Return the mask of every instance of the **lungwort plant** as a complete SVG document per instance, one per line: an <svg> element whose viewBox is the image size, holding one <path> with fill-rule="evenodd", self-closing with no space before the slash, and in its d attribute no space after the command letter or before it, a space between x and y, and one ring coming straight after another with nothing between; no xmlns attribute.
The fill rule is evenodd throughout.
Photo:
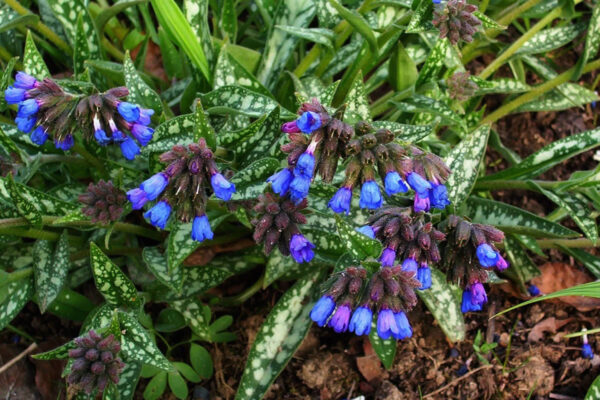
<svg viewBox="0 0 600 400"><path fill-rule="evenodd" d="M229 314L213 318L213 306L237 307L258 291L273 285L289 287L275 304L257 334L237 390L236 399L261 399L313 325L367 336L385 366L391 367L399 340L412 337L411 310L422 300L450 341L465 339L464 313L485 310L489 285L509 279L527 294L527 282L539 272L529 256L553 247L573 257L600 278L600 259L582 249L597 245L598 231L594 218L600 208L598 170L575 171L568 181L545 181L538 176L558 164L600 144L600 130L581 132L554 142L522 160L502 143L493 123L512 113L561 110L597 102L595 89L578 83L600 65L600 7L580 0L447 0L340 1L336 0L123 0L119 1L5 0L0 6L1 104L0 141L0 329L14 330L22 309L31 300L44 312L81 324L80 336L56 349L34 356L40 359L66 358L65 382L79 398L131 399L140 379L148 379L143 398L158 399L168 387L177 398L188 398L188 384L211 378L214 369L206 344L234 341ZM494 191L517 189L542 193L557 207L545 218L494 199ZM576 44L584 47L577 65L561 70L547 54ZM245 290L225 299L211 290L230 278L244 282ZM234 250L200 262L202 249L226 244ZM489 95L502 100L499 106L485 106ZM569 229L559 222L570 218L579 229ZM86 298L92 286L103 297ZM473 68L473 61L484 59L485 67Z"/></svg>

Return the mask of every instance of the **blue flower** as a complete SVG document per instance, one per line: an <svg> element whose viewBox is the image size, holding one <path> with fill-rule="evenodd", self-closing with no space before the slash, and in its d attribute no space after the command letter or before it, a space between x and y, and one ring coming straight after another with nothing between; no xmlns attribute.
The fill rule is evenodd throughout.
<svg viewBox="0 0 600 400"><path fill-rule="evenodd" d="M23 132L28 133L32 130L36 122L36 118L34 117L17 117L16 116L15 121L17 125L17 128Z"/></svg>
<svg viewBox="0 0 600 400"><path fill-rule="evenodd" d="M406 178L408 183L412 189L422 197L427 197L429 191L432 187L431 183L426 180L418 174L414 172L410 172Z"/></svg>
<svg viewBox="0 0 600 400"><path fill-rule="evenodd" d="M429 197L423 197L418 193L415 194L414 203L414 211L416 212L429 211L430 207L430 201Z"/></svg>
<svg viewBox="0 0 600 400"><path fill-rule="evenodd" d="M291 172L289 168L285 168L269 177L266 181L271 183L273 192L282 196L286 194L288 190L293 177L292 170Z"/></svg>
<svg viewBox="0 0 600 400"><path fill-rule="evenodd" d="M320 128L322 124L319 114L312 112L305 112L297 119L296 123L297 127L303 132L309 134L316 130Z"/></svg>
<svg viewBox="0 0 600 400"><path fill-rule="evenodd" d="M594 358L594 354L590 344L589 343L584 343L582 346L582 348L581 353L583 358L588 359L592 359Z"/></svg>
<svg viewBox="0 0 600 400"><path fill-rule="evenodd" d="M376 209L382 206L382 198L379 187L375 181L369 180L364 182L361 188L360 200L359 204L361 208Z"/></svg>
<svg viewBox="0 0 600 400"><path fill-rule="evenodd" d="M417 279L421 284L420 290L425 290L431 288L432 282L431 271L429 267L424 267L422 266L418 268L417 273Z"/></svg>
<svg viewBox="0 0 600 400"><path fill-rule="evenodd" d="M128 160L133 160L136 156L136 155L140 154L140 149L136 142L131 138L130 137L126 137L120 144L121 151L124 157Z"/></svg>
<svg viewBox="0 0 600 400"><path fill-rule="evenodd" d="M346 332L350 318L351 311L350 307L346 304L344 304L337 308L333 315L329 321L329 326L333 328L335 332L339 333Z"/></svg>
<svg viewBox="0 0 600 400"><path fill-rule="evenodd" d="M370 333L373 316L372 310L366 306L361 306L354 311L349 324L349 331L354 333L359 336L363 335L367 335Z"/></svg>
<svg viewBox="0 0 600 400"><path fill-rule="evenodd" d="M225 201L230 200L232 195L236 190L235 185L227 180L223 175L219 173L214 173L211 178L211 184L214 192L217 197Z"/></svg>
<svg viewBox="0 0 600 400"><path fill-rule="evenodd" d="M471 293L469 289L467 289L463 291L461 307L461 312L465 313L473 311L481 311L482 307L482 305L473 303Z"/></svg>
<svg viewBox="0 0 600 400"><path fill-rule="evenodd" d="M21 88L17 88L12 86L9 86L5 91L5 99L8 104L17 104L25 100L26 94L26 90Z"/></svg>
<svg viewBox="0 0 600 400"><path fill-rule="evenodd" d="M15 77L14 87L23 89L28 90L33 89L37 84L37 80L32 76L22 71L18 71Z"/></svg>
<svg viewBox="0 0 600 400"><path fill-rule="evenodd" d="M207 216L205 214L201 216L196 216L193 221L192 227L192 231L191 236L193 240L200 242L204 241L206 239L213 239L214 234L213 233Z"/></svg>
<svg viewBox="0 0 600 400"><path fill-rule="evenodd" d="M111 138L107 136L105 131L103 129L99 129L95 131L94 136L97 142L100 146L104 146L108 145L111 141Z"/></svg>
<svg viewBox="0 0 600 400"><path fill-rule="evenodd" d="M28 99L19 103L17 115L18 117L25 118L33 116L39 111L39 106L38 102L34 99Z"/></svg>
<svg viewBox="0 0 600 400"><path fill-rule="evenodd" d="M151 116L155 114L154 110L150 109L140 109L140 112L139 117L136 122L143 125L148 126L151 122Z"/></svg>
<svg viewBox="0 0 600 400"><path fill-rule="evenodd" d="M328 203L328 207L332 209L336 213L346 212L347 215L350 210L350 206L352 194L352 190L347 187L341 187L331 199Z"/></svg>
<svg viewBox="0 0 600 400"><path fill-rule="evenodd" d="M400 331L396 323L396 320L393 311L390 309L383 309L378 313L377 324L377 332L380 338L384 340L388 339L392 334L397 335L401 332Z"/></svg>
<svg viewBox="0 0 600 400"><path fill-rule="evenodd" d="M153 136L154 130L146 126L136 123L134 123L131 129L131 133L135 138L142 146L146 146Z"/></svg>
<svg viewBox="0 0 600 400"><path fill-rule="evenodd" d="M137 105L127 102L120 102L117 107L119 114L128 122L132 123L137 122L140 117L140 109Z"/></svg>
<svg viewBox="0 0 600 400"><path fill-rule="evenodd" d="M391 171L386 174L384 184L386 193L389 197L397 193L404 193L408 191L408 188L401 178L398 172L394 171Z"/></svg>
<svg viewBox="0 0 600 400"><path fill-rule="evenodd" d="M500 271L502 271L508 268L509 266L508 262L498 253L498 259L495 265L496 269Z"/></svg>
<svg viewBox="0 0 600 400"><path fill-rule="evenodd" d="M529 294L534 297L540 295L540 291L538 287L535 285L529 285L527 291L528 289Z"/></svg>
<svg viewBox="0 0 600 400"><path fill-rule="evenodd" d="M327 295L324 295L319 299L313 307L310 313L310 318L321 327L323 327L327 321L329 317L335 308L336 304L332 297Z"/></svg>
<svg viewBox="0 0 600 400"><path fill-rule="evenodd" d="M443 184L438 185L434 184L429 197L431 202L432 207L440 209L444 209L447 205L452 204L448 198L447 189L445 185Z"/></svg>
<svg viewBox="0 0 600 400"><path fill-rule="evenodd" d="M55 147L64 151L67 151L73 147L74 143L74 139L72 135L68 134L61 140L59 140L55 139Z"/></svg>
<svg viewBox="0 0 600 400"><path fill-rule="evenodd" d="M411 257L409 257L404 260L402 264L402 270L405 271L412 272L416 275L418 271L418 265L415 259Z"/></svg>
<svg viewBox="0 0 600 400"><path fill-rule="evenodd" d="M303 199L307 197L310 186L310 178L306 178L301 176L295 176L290 185L290 195L291 199L295 204L299 204Z"/></svg>
<svg viewBox="0 0 600 400"><path fill-rule="evenodd" d="M490 245L486 243L481 243L483 244L479 244L476 250L476 254L478 258L480 263L483 267L488 268L496 265L498 261L499 255Z"/></svg>
<svg viewBox="0 0 600 400"><path fill-rule="evenodd" d="M296 164L294 171L294 176L301 176L307 178L312 178L315 164L315 160L314 155L308 152L304 152L299 158Z"/></svg>
<svg viewBox="0 0 600 400"><path fill-rule="evenodd" d="M359 228L356 228L356 232L357 231L370 238L373 239L375 238L375 232L374 230L371 226L367 225L366 225Z"/></svg>
<svg viewBox="0 0 600 400"><path fill-rule="evenodd" d="M316 247L301 234L294 234L291 239L289 246L290 252L295 261L299 263L309 262L313 259L314 255L313 249Z"/></svg>
<svg viewBox="0 0 600 400"><path fill-rule="evenodd" d="M393 248L386 247L383 251L379 260L384 267L389 267L394 265L396 256L396 252Z"/></svg>
<svg viewBox="0 0 600 400"><path fill-rule="evenodd" d="M135 188L127 192L127 199L131 202L133 210L137 210L142 208L149 200L147 196L146 192L139 188Z"/></svg>
<svg viewBox="0 0 600 400"><path fill-rule="evenodd" d="M32 133L30 137L33 143L34 143L41 146L42 145L47 141L48 137L48 136L45 130L42 126L38 126Z"/></svg>
<svg viewBox="0 0 600 400"><path fill-rule="evenodd" d="M410 324L406 315L403 311L398 311L400 312L394 313L395 322L399 332L395 334L392 333L395 339L401 340L412 337L413 332Z"/></svg>
<svg viewBox="0 0 600 400"><path fill-rule="evenodd" d="M161 229L165 229L168 220L171 212L171 206L165 201L160 201L144 214L144 218L149 218L152 225L157 227Z"/></svg>
<svg viewBox="0 0 600 400"><path fill-rule="evenodd" d="M163 192L167 185L169 180L167 175L161 172L154 175L148 179L143 182L139 187L146 193L146 197L150 200L154 200Z"/></svg>

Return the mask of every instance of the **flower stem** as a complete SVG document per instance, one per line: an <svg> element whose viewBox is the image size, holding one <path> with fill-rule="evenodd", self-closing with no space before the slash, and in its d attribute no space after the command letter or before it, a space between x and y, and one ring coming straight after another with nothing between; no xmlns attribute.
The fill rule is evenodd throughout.
<svg viewBox="0 0 600 400"><path fill-rule="evenodd" d="M222 306L236 306L244 302L262 288L264 280L264 273L254 284L242 292L234 296L219 299L218 304Z"/></svg>
<svg viewBox="0 0 600 400"><path fill-rule="evenodd" d="M578 238L576 239L540 239L536 241L539 247L543 249L556 248L562 247L573 248L591 248L596 247L600 245L600 243L593 243L590 239L584 238Z"/></svg>

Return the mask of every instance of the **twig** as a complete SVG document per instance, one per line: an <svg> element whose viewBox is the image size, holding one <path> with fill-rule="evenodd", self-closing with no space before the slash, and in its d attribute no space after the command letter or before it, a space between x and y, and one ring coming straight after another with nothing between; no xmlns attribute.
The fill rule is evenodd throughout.
<svg viewBox="0 0 600 400"><path fill-rule="evenodd" d="M7 370L21 359L33 351L38 347L37 343L32 343L29 347L1 367L0 368L0 374L1 374Z"/></svg>
<svg viewBox="0 0 600 400"><path fill-rule="evenodd" d="M428 398L433 396L441 392L442 392L450 387L472 375L480 371L481 370L486 369L493 368L493 365L489 364L491 365L484 365L477 368L469 372L462 376L455 379L448 384L430 393L426 394L423 398Z"/></svg>

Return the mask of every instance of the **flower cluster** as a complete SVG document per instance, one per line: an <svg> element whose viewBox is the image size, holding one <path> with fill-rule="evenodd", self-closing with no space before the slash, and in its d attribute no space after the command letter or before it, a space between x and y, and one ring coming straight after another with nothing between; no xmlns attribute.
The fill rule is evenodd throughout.
<svg viewBox="0 0 600 400"><path fill-rule="evenodd" d="M387 267L395 265L397 260L401 260L403 270L414 272L422 290L429 289L431 285L431 271L429 267L434 264L439 263L441 259L439 247L439 243L445 240L446 235L434 228L432 222L424 222L423 215L413 215L410 208L387 206L370 217L368 225L359 229L361 233L378 240L385 246L380 259L382 266Z"/></svg>
<svg viewBox="0 0 600 400"><path fill-rule="evenodd" d="M149 219L151 224L161 229L165 228L174 207L176 216L181 222L189 222L193 217L192 231L191 235L194 240L201 242L206 239L213 239L213 234L205 211L209 196L213 193L221 200L229 201L235 190L235 185L227 180L218 170L213 153L207 146L205 141L202 137L197 143L193 143L187 146L176 145L170 150L160 155L159 162L168 165L165 169L146 180L138 187L127 192L127 196L134 210L141 209L147 202L157 200L156 204L143 215Z"/></svg>
<svg viewBox="0 0 600 400"><path fill-rule="evenodd" d="M88 191L80 195L77 199L85 205L82 210L83 214L89 216L92 222L106 224L117 221L121 216L123 212L123 208L127 200L124 192L113 185L111 181L106 182L101 180L96 184L90 183L88 187Z"/></svg>
<svg viewBox="0 0 600 400"><path fill-rule="evenodd" d="M79 390L83 390L86 394L90 395L96 390L102 393L110 381L116 385L119 381L119 376L125 365L118 356L121 347L119 341L111 334L104 338L92 329L86 336L82 336L74 339L76 347L69 350L68 354L72 362L70 372L67 378L67 382Z"/></svg>
<svg viewBox="0 0 600 400"><path fill-rule="evenodd" d="M301 212L307 205L306 198L297 205L287 197L282 198L271 193L267 193L260 196L257 204L254 209L258 216L251 221L256 228L253 237L257 243L264 243L264 250L266 254L270 254L276 244L283 255L291 255L297 263L309 262L313 259L314 254L313 250L315 246L302 235L298 228L297 224L306 224L306 218Z"/></svg>
<svg viewBox="0 0 600 400"><path fill-rule="evenodd" d="M469 4L464 0L449 0L446 2L434 1L434 14L432 22L440 31L440 38L448 37L451 43L455 45L461 39L467 42L471 42L476 31L482 22L473 14L477 10L477 6Z"/></svg>
<svg viewBox="0 0 600 400"><path fill-rule="evenodd" d="M465 101L474 96L479 86L474 82L470 78L470 74L467 70L467 72L457 72L445 81L448 89L448 94L451 99L455 99L461 101Z"/></svg>
<svg viewBox="0 0 600 400"><path fill-rule="evenodd" d="M75 95L66 92L54 80L47 78L41 81L23 72L17 72L14 85L5 90L6 103L19 105L15 121L19 130L31 134L30 138L36 145L42 145L49 139L53 140L56 148L66 151L74 145L74 133L82 130L84 140L94 140L102 147L113 143L118 144L124 157L132 161L140 151L138 144L145 147L153 136L153 129L148 126L154 111L120 100L130 93L126 87L113 88L104 93L87 96Z"/></svg>
<svg viewBox="0 0 600 400"><path fill-rule="evenodd" d="M370 333L374 312L377 311L377 333L383 340L392 337L396 339L404 339L412 336L412 328L406 315L416 304L417 298L414 289L421 285L414 277L414 271L404 271L401 265L388 268L382 268L367 281L367 271L360 267L350 267L333 277L330 281L330 287L316 303L310 313L311 319L321 327L327 324L339 333L348 330L358 335L366 335Z"/></svg>
<svg viewBox="0 0 600 400"><path fill-rule="evenodd" d="M494 268L499 271L505 270L509 265L494 245L504 240L503 232L491 226L472 223L460 217L451 215L445 223L447 238L443 252L443 260L442 267L446 271L448 279L461 284L464 288L461 307L463 312L480 311L487 300L487 295L483 285L488 279L487 269Z"/></svg>

